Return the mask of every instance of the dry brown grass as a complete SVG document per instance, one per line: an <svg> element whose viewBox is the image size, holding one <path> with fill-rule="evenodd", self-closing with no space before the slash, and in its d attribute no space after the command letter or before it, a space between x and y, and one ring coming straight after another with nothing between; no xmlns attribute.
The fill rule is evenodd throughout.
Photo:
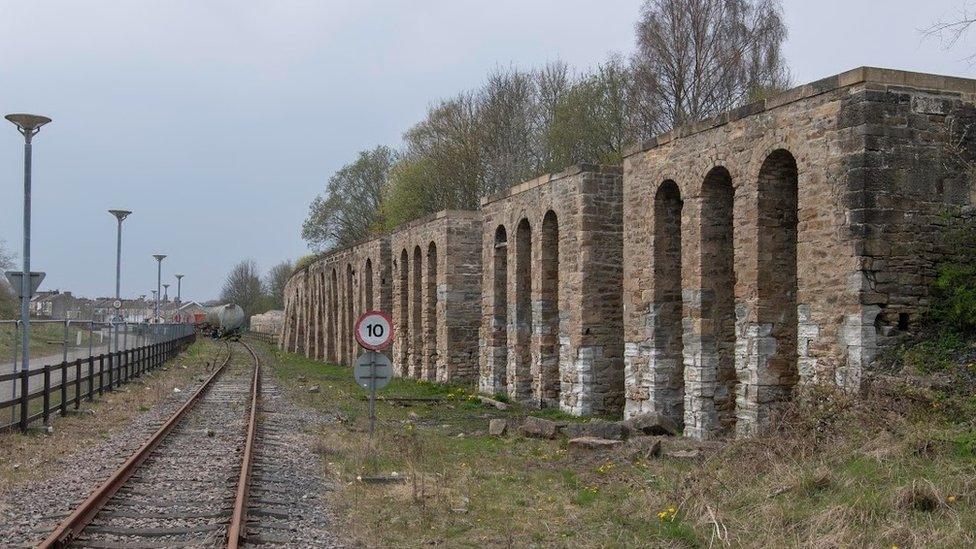
<svg viewBox="0 0 976 549"><path fill-rule="evenodd" d="M369 452L365 434L365 405L346 370L285 355L274 370L297 401L347 418L320 431L317 451L339 487L333 501L343 518L343 534L350 545L377 547L453 546L748 547L867 547L976 546L976 429L972 414L958 413L975 402L946 400L942 394L881 385L866 395L851 395L823 388L808 388L780 412L769 435L704 447L698 459L651 457L646 446L634 441L612 452L580 454L568 450L565 441L541 441L514 436L498 439L486 435L488 417L519 417L524 411L499 412L457 395L457 390L397 380L386 395L406 396L440 391L443 402L406 407L380 402L375 455ZM402 484L367 484L356 478L374 472L406 476ZM322 395L310 395L294 380L300 375L322 386Z"/></svg>
<svg viewBox="0 0 976 549"><path fill-rule="evenodd" d="M201 338L194 346L166 365L137 379L90 403L86 401L80 406L83 413L64 417L52 416L53 432L49 435L33 433L27 434L12 432L0 435L0 494L29 482L50 477L62 471L67 460L85 449L95 446L119 431L141 414L146 413L172 394L174 388L186 388L193 380L206 372L206 364L214 360L219 347L209 340Z"/></svg>

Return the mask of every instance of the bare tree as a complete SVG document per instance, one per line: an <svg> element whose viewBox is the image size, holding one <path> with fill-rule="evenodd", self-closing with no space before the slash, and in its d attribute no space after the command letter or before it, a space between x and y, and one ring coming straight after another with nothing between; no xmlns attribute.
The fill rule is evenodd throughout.
<svg viewBox="0 0 976 549"><path fill-rule="evenodd" d="M289 260L285 260L272 267L265 276L264 285L266 294L269 295L271 306L276 309L284 309L284 289L294 269L293 263Z"/></svg>
<svg viewBox="0 0 976 549"><path fill-rule="evenodd" d="M941 40L944 49L948 50L957 44L969 31L976 22L976 8L970 1L960 7L955 15L941 18L935 23L922 31L924 37L928 38L935 37ZM964 59L971 62L976 60L976 53L972 53Z"/></svg>
<svg viewBox="0 0 976 549"><path fill-rule="evenodd" d="M788 85L789 76L780 51L786 32L778 0L645 0L637 27L638 50L632 59L636 83L643 96L639 109L655 132L667 130L675 126L695 122L714 114L725 111Z"/></svg>
<svg viewBox="0 0 976 549"><path fill-rule="evenodd" d="M531 73L514 69L494 71L480 90L477 99L477 125L484 175L484 187L478 195L489 194L508 187L513 183L532 176L537 172L542 154L534 135L539 130L534 124L539 106L535 78Z"/></svg>
<svg viewBox="0 0 976 549"><path fill-rule="evenodd" d="M257 310L262 308L264 295L256 263L252 260L243 260L234 266L226 278L221 293L221 301L236 304L242 308L247 317L261 311Z"/></svg>
<svg viewBox="0 0 976 549"><path fill-rule="evenodd" d="M382 196L382 190L396 157L394 150L384 146L379 146L371 150L360 152L357 160L344 166L329 179L325 193L316 197L310 205L309 212L302 229L302 237L315 249L324 250L334 246L346 246L364 239L381 224L379 207Z"/></svg>

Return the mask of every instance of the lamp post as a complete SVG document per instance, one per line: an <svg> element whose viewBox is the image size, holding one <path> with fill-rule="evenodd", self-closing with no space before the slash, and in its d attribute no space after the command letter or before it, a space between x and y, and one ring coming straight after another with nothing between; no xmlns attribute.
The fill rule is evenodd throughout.
<svg viewBox="0 0 976 549"><path fill-rule="evenodd" d="M122 222L133 212L125 210L109 210L110 213L117 218L117 251L116 274L116 280L115 297L116 301L121 301L120 296L121 253L122 231ZM114 338L115 350L118 351L118 328L117 324L121 320L120 315L120 309L116 309L114 332L115 336Z"/></svg>
<svg viewBox="0 0 976 549"><path fill-rule="evenodd" d="M182 314L180 310L181 304L181 284L182 278L186 275L180 274L174 275L177 280L177 288L176 307L177 315L179 316L180 322L183 322Z"/></svg>
<svg viewBox="0 0 976 549"><path fill-rule="evenodd" d="M155 327L153 324L155 323L155 319L150 319L147 327L147 331L149 332L150 339L150 343L155 343ZM157 300L158 292L157 290L150 290L153 297L154 302Z"/></svg>
<svg viewBox="0 0 976 549"><path fill-rule="evenodd" d="M173 276L177 279L177 294L176 301L177 305L181 305L181 280L186 275L182 274L177 274Z"/></svg>
<svg viewBox="0 0 976 549"><path fill-rule="evenodd" d="M155 297L155 322L159 323L159 313L161 289L161 264L163 259L168 256L161 254L156 254L152 256L157 260L158 265L157 278L157 288L154 295Z"/></svg>
<svg viewBox="0 0 976 549"><path fill-rule="evenodd" d="M51 121L49 117L27 114L9 114L4 117L16 126L25 139L24 158L24 191L23 214L23 264L21 286L21 320L23 327L21 344L22 348L21 371L29 371L29 306L32 290L32 285L30 267L30 237L32 138L39 132L40 128ZM27 430L28 411L27 399L23 398L21 403L20 420L21 430ZM29 390L28 376L24 375L21 382L22 395L27 395Z"/></svg>

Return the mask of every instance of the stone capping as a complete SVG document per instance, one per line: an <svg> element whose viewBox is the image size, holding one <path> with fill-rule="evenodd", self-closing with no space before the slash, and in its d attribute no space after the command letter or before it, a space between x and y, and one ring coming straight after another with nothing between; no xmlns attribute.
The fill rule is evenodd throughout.
<svg viewBox="0 0 976 549"><path fill-rule="evenodd" d="M480 203L483 208L486 205L512 196L529 190L547 183L582 173L601 173L622 175L623 171L621 166L617 165L604 165L588 163L582 163L570 166L559 172L544 174L537 177L512 186L504 190L482 198Z"/></svg>
<svg viewBox="0 0 976 549"><path fill-rule="evenodd" d="M289 279L289 281L301 273L305 273L310 268L314 265L334 259L338 256L357 247L377 241L388 239L395 233L425 224L435 220L452 217L475 219L480 219L482 215L481 211L463 210L442 210L429 215L406 223L399 226L394 229L357 242L338 249L335 249L317 258L301 269L294 272Z"/></svg>
<svg viewBox="0 0 976 549"><path fill-rule="evenodd" d="M481 211L469 210L442 210L435 213L408 222L398 226L386 234L391 235L424 225L437 220L449 218L457 218L480 219L482 215Z"/></svg>
<svg viewBox="0 0 976 549"><path fill-rule="evenodd" d="M332 250L318 257L301 269L294 271L289 280L301 273L305 272L314 265L334 259L341 254L349 251L356 247L389 238L391 232L384 232L341 248Z"/></svg>
<svg viewBox="0 0 976 549"><path fill-rule="evenodd" d="M779 94L714 116L697 123L680 126L668 132L626 148L623 153L624 158L647 151L680 138L699 133L757 114L782 106L841 88L867 82L905 87L936 92L952 92L970 94L976 94L976 79L931 74L873 67L863 66L845 72L795 87Z"/></svg>

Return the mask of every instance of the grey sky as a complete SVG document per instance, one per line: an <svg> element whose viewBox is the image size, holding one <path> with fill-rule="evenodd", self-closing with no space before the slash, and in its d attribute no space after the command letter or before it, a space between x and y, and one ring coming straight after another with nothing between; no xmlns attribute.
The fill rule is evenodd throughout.
<svg viewBox="0 0 976 549"><path fill-rule="evenodd" d="M136 295L155 287L154 252L168 253L163 277L173 283L172 272L186 273L184 298L205 299L216 296L225 273L240 258L254 258L263 271L278 261L307 253L298 233L310 200L321 191L328 176L362 149L379 144L396 145L403 130L419 119L432 101L478 85L491 69L500 65L533 66L558 58L583 69L615 53L630 54L638 0L530 0L381 2L269 0L45 1L0 0L0 111L42 113L55 119L36 139L32 253L34 268L47 271L46 289L63 288L89 296L110 294L114 288L114 220L105 210L116 207L136 211L125 224L123 294ZM790 36L785 52L798 84L865 64L972 77L975 68L963 59L976 48L972 37L946 53L935 40L923 40L918 29L960 8L963 0L887 1L784 1ZM0 126L0 235L17 254L21 250L22 140L11 126Z"/></svg>

